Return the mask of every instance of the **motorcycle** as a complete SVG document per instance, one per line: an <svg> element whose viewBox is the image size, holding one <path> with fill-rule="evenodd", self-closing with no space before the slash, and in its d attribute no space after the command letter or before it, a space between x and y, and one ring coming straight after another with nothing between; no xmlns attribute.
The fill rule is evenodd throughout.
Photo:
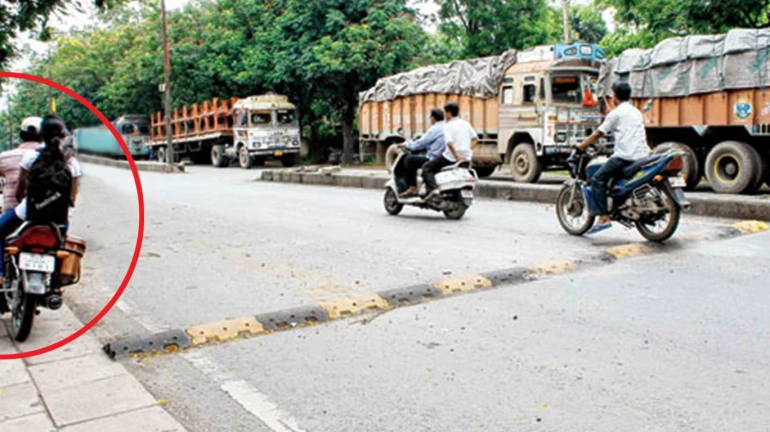
<svg viewBox="0 0 770 432"><path fill-rule="evenodd" d="M384 205L386 211L391 215L398 215L406 204L420 208L443 212L446 218L452 220L460 220L472 204L473 198L473 192L478 181L478 176L470 167L470 162L460 162L446 167L436 174L436 181L441 192L440 196L422 198L427 192L424 184L420 185L419 196L405 199L398 196L408 188L405 177L399 174L405 172L406 157L412 153L408 150L399 148L394 146L398 153L391 167L391 178L385 186Z"/></svg>
<svg viewBox="0 0 770 432"><path fill-rule="evenodd" d="M687 183L681 175L684 153L673 151L654 155L635 162L624 169L622 175L611 183L608 201L611 219L629 228L636 228L643 237L652 242L663 242L673 236L679 224L682 210L689 211L692 206L686 199L682 190ZM581 236L591 229L594 224L597 212L597 207L593 200L589 180L607 160L603 157L593 157L581 150L574 149L568 160L571 179L567 181L559 192L556 209L559 221L564 230L573 235Z"/></svg>
<svg viewBox="0 0 770 432"><path fill-rule="evenodd" d="M76 237L66 235L63 228L54 224L39 224L25 223L17 231L7 238L5 250L5 281L0 290L0 314L11 312L11 336L18 342L24 342L30 335L35 317L39 312L38 307L54 310L60 309L63 304L62 292L61 288L78 283L80 279L80 261L86 249L85 241Z"/></svg>

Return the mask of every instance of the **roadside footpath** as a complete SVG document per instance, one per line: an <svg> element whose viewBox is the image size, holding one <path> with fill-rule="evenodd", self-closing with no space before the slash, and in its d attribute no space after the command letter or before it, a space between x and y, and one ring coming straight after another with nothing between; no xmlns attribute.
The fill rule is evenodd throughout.
<svg viewBox="0 0 770 432"><path fill-rule="evenodd" d="M303 167L291 169L270 169L260 172L258 180L287 183L373 189L382 189L389 179L388 173L384 170L362 169L351 169ZM701 216L770 221L770 195L722 195L705 192L687 192L686 196L692 204L691 214ZM561 186L556 180L545 184L523 184L493 178L480 181L475 190L475 196L482 198L517 201L525 201L551 204L555 203Z"/></svg>
<svg viewBox="0 0 770 432"><path fill-rule="evenodd" d="M148 161L135 161L136 166L138 171L166 173L176 173L185 171L184 166L181 164L171 165L163 163ZM81 162L126 169L130 169L130 165L126 160L114 159L96 156L82 154L78 154L77 157Z"/></svg>
<svg viewBox="0 0 770 432"><path fill-rule="evenodd" d="M166 401L156 399L119 363L113 362L102 353L99 340L88 332L75 341L50 353L25 359L0 360L0 432L46 432L50 431L73 432L185 432L184 428L161 407ZM0 353L13 353L37 349L55 342L79 329L83 325L66 306L54 312L44 310L36 319L35 326L29 340L22 344L14 344L7 333L8 317L4 316L0 322Z"/></svg>

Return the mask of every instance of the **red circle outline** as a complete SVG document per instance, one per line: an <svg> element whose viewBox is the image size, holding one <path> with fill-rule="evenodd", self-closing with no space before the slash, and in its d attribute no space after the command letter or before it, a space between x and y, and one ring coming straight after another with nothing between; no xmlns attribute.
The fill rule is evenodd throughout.
<svg viewBox="0 0 770 432"><path fill-rule="evenodd" d="M56 89L75 99L94 113L111 132L120 145L131 169L134 179L137 191L139 210L139 218L137 238L134 253L128 270L118 290L113 296L107 305L88 323L79 330L58 342L35 350L13 354L0 354L0 360L9 359L23 359L47 353L64 346L77 339L90 330L109 313L124 292L135 270L141 252L144 228L144 198L141 183L136 165L127 146L118 133L116 129L108 119L93 105L87 100L72 90L56 82L30 74L14 72L0 72L0 78L13 78L36 82Z"/></svg>

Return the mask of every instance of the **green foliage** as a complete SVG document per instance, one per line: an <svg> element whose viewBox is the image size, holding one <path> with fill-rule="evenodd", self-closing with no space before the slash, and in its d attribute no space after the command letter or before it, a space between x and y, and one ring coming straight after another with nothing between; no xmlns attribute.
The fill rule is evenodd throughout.
<svg viewBox="0 0 770 432"><path fill-rule="evenodd" d="M545 43L558 42L562 33L560 21L555 20L552 12L544 0L436 0L441 9L439 14L441 21L439 29L451 39L461 44L464 57L473 57L495 55L510 49L522 49Z"/></svg>
<svg viewBox="0 0 770 432"><path fill-rule="evenodd" d="M20 32L33 31L37 33L41 40L46 41L51 38L51 31L47 24L49 19L54 13L62 14L66 13L66 7L73 6L79 10L80 4L77 0L25 0L21 1L6 1L0 2L0 66L4 66L10 58L14 57L15 51L12 41ZM92 0L93 4L101 9L105 9L116 6L124 2L124 0Z"/></svg>
<svg viewBox="0 0 770 432"><path fill-rule="evenodd" d="M609 53L618 54L625 47L649 48L666 38L694 34L707 34L722 33L734 28L763 28L770 25L770 0L598 0L599 5L605 7L614 7L616 11L615 18L621 26L615 33L606 37L602 43L607 48Z"/></svg>
<svg viewBox="0 0 770 432"><path fill-rule="evenodd" d="M570 25L573 35L573 39L589 43L599 43L605 37L608 32L607 26L602 17L602 10L592 5L588 6L578 6L570 8Z"/></svg>

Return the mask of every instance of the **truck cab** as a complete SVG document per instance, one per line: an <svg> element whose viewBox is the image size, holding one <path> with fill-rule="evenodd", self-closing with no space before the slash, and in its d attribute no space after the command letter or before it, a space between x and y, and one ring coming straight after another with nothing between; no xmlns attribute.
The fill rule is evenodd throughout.
<svg viewBox="0 0 770 432"><path fill-rule="evenodd" d="M515 181L533 183L537 181L543 170L564 168L571 147L593 133L601 123L602 115L596 95L600 68L606 56L603 50L595 45L577 43L539 47L519 53L516 63L507 69L499 90L499 136L497 141L499 157L511 166L511 174Z"/></svg>
<svg viewBox="0 0 770 432"><path fill-rule="evenodd" d="M227 156L238 160L242 167L247 168L253 164L263 165L266 159L271 158L279 159L286 166L293 166L298 162L300 147L300 132L296 107L284 96L274 95L264 95L240 99L234 104L232 113L234 138L233 145L226 149Z"/></svg>
<svg viewBox="0 0 770 432"><path fill-rule="evenodd" d="M121 137L128 147L130 152L134 158L149 158L150 154L151 133L151 129L149 117L144 115L129 115L122 115L111 123L117 130Z"/></svg>

